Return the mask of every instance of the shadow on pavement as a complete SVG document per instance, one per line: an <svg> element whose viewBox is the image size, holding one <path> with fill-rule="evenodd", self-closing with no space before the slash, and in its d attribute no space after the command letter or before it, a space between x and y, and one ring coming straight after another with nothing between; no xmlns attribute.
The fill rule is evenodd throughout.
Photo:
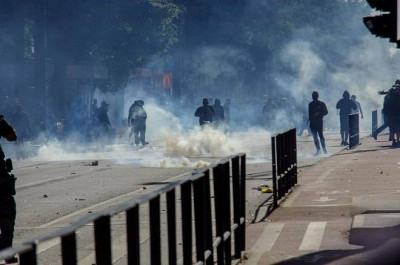
<svg viewBox="0 0 400 265"><path fill-rule="evenodd" d="M364 248L352 250L325 250L311 253L277 263L274 265L290 265L314 263L314 264L345 265L371 265L382 264L389 265L400 264L400 225L381 228L354 228L350 230L349 239L349 244L363 246Z"/></svg>
<svg viewBox="0 0 400 265"><path fill-rule="evenodd" d="M274 209L273 204L273 198L272 193L268 198L259 205L255 211L253 218L250 223L252 224L265 221ZM266 208L265 211L264 215L259 219L260 211L263 210L264 206Z"/></svg>

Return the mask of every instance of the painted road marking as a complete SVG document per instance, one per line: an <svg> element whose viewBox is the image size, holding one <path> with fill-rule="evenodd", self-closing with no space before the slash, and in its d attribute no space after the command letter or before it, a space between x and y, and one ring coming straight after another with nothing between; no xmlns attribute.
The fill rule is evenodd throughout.
<svg viewBox="0 0 400 265"><path fill-rule="evenodd" d="M330 199L327 197L320 197L320 199L314 201L323 202L327 202L332 201L337 199Z"/></svg>
<svg viewBox="0 0 400 265"><path fill-rule="evenodd" d="M322 242L323 235L326 227L327 222L310 222L304 235L303 240L299 248L299 250L319 250L320 246Z"/></svg>
<svg viewBox="0 0 400 265"><path fill-rule="evenodd" d="M364 225L365 219L365 215L363 214L359 215L354 216L352 226L352 228L362 228Z"/></svg>
<svg viewBox="0 0 400 265"><path fill-rule="evenodd" d="M270 251L274 245L280 234L285 224L286 223L269 223L263 231L261 235L250 251L251 255L250 259L251 259L252 263L254 260L254 264L258 264L258 262L261 258L265 251Z"/></svg>

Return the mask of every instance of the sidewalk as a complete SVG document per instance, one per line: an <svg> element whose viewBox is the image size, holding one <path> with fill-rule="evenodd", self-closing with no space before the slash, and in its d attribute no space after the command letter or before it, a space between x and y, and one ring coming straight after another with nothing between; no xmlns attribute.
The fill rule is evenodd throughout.
<svg viewBox="0 0 400 265"><path fill-rule="evenodd" d="M392 249L396 248L395 254L400 255L400 234L400 149L392 148L385 135L376 141L371 138L365 138L361 140L362 144L352 150L343 150L330 157L321 160L312 166L303 168L298 177L298 184L294 190L283 203L268 216L247 226L246 237L246 250L245 257L241 263L246 265L283 264L391 264L387 259L391 258Z"/></svg>

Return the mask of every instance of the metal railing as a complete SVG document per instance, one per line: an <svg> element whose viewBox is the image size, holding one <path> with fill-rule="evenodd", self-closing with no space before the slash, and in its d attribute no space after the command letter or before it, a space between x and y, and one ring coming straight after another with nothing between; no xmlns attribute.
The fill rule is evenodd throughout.
<svg viewBox="0 0 400 265"><path fill-rule="evenodd" d="M379 111L375 110L373 111L372 112L372 121L371 136L378 128L378 112Z"/></svg>
<svg viewBox="0 0 400 265"><path fill-rule="evenodd" d="M278 207L278 203L297 183L297 152L296 129L294 128L282 133L281 133L271 137L272 161L273 187L273 194L274 208Z"/></svg>
<svg viewBox="0 0 400 265"><path fill-rule="evenodd" d="M162 245L168 244L168 253L163 254L169 264L178 264L178 252L177 235L181 234L182 243L180 251L184 265L201 264L231 264L233 249L235 259L239 259L245 249L245 216L246 154L241 154L224 159L215 165L186 176L179 180L169 184L155 192L147 194L135 201L115 206L106 212L93 213L71 225L57 231L40 236L15 247L0 252L0 260L19 254L20 265L36 265L38 257L36 251L39 244L54 239L61 239L61 265L73 265L78 264L77 251L77 230L90 223L94 224L95 265L112 265L111 216L122 212L126 212L126 235L127 265L141 264L140 218L139 210L142 205L148 202L150 245L150 259L144 264L160 265L163 256ZM161 199L165 199L166 207L167 239L161 237ZM181 219L177 221L177 204L180 201ZM180 190L180 200L175 197ZM181 222L181 227L176 225Z"/></svg>
<svg viewBox="0 0 400 265"><path fill-rule="evenodd" d="M357 113L353 114L350 114L349 117L349 149L351 149L359 145L359 114Z"/></svg>

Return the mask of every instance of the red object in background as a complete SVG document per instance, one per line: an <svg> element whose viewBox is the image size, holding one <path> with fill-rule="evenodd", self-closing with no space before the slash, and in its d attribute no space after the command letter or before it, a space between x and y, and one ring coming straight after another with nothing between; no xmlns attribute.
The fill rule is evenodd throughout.
<svg viewBox="0 0 400 265"><path fill-rule="evenodd" d="M169 73L164 73L163 76L163 85L164 89L172 89L172 73L168 72Z"/></svg>

